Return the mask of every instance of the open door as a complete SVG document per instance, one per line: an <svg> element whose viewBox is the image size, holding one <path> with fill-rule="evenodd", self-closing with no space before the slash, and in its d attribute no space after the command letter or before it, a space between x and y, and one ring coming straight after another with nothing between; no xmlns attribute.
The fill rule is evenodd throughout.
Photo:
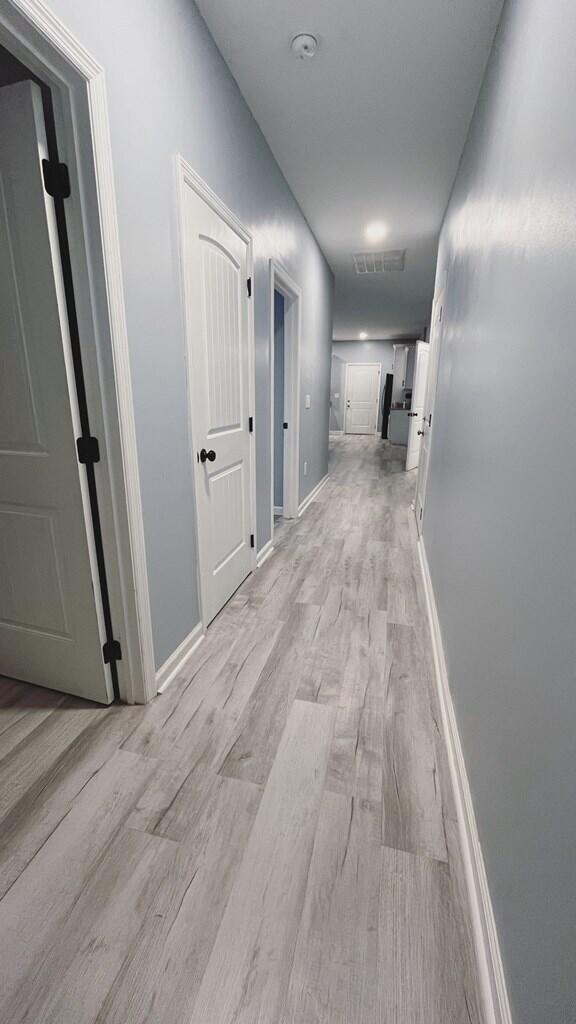
<svg viewBox="0 0 576 1024"><path fill-rule="evenodd" d="M53 203L44 190L42 163L47 154L40 89L30 81L0 88L0 330L2 338L2 371L0 375L0 674L106 703L112 700L112 684L101 653L105 633L100 620L99 592L88 508L75 441L80 434Z"/></svg>
<svg viewBox="0 0 576 1024"><path fill-rule="evenodd" d="M406 470L412 470L418 467L423 431L424 406L425 402L428 373L429 353L429 344L418 340L416 348L416 355L413 385L411 410L409 414L409 429L407 447Z"/></svg>
<svg viewBox="0 0 576 1024"><path fill-rule="evenodd" d="M445 273L442 285L434 299L432 311L428 367L425 402L421 427L422 431L420 448L416 494L415 510L418 529L420 533L422 528L430 450L437 377L443 325L443 314L446 289L447 274Z"/></svg>

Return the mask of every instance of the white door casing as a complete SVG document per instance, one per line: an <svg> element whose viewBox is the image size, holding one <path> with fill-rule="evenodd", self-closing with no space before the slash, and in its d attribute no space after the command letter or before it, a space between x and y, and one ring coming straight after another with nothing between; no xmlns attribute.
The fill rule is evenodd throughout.
<svg viewBox="0 0 576 1024"><path fill-rule="evenodd" d="M347 363L346 376L345 433L362 434L372 434L376 432L379 407L381 368L381 363Z"/></svg>
<svg viewBox="0 0 576 1024"><path fill-rule="evenodd" d="M253 524L253 449L248 421L251 414L251 390L250 317L247 285L250 257L248 237L206 188L180 158L180 210L192 442L197 514L199 571L203 622L206 627L254 567Z"/></svg>
<svg viewBox="0 0 576 1024"><path fill-rule="evenodd" d="M104 703L113 699L111 680L102 658L104 634L85 480L77 458L75 442L79 426L53 203L44 190L41 161L47 154L40 89L33 83L24 82L0 89L0 313L2 329L2 369L0 393L0 673Z"/></svg>
<svg viewBox="0 0 576 1024"><path fill-rule="evenodd" d="M422 528L431 444L433 418L443 325L447 275L445 271L442 283L434 298L432 310L430 338L430 347L425 401L421 428L423 432L419 457L417 486L416 491L415 511L418 529L421 534Z"/></svg>
<svg viewBox="0 0 576 1024"><path fill-rule="evenodd" d="M406 470L412 470L418 467L422 439L424 408L427 384L429 357L429 344L418 340L416 347L416 353L411 408L409 415L409 427L406 462Z"/></svg>

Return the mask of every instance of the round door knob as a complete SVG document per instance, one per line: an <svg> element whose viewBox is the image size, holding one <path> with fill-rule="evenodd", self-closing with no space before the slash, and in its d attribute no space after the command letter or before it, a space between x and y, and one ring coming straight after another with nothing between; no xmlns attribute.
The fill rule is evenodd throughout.
<svg viewBox="0 0 576 1024"><path fill-rule="evenodd" d="M214 462L216 459L216 452L213 450L206 450L204 447L200 452L200 460L203 464L207 461Z"/></svg>

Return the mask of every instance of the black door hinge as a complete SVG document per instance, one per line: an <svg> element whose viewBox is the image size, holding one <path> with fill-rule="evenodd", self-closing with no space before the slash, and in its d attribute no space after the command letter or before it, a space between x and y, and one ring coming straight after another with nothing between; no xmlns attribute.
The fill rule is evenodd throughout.
<svg viewBox="0 0 576 1024"><path fill-rule="evenodd" d="M252 281L251 277L247 279L247 292L249 299L252 295Z"/></svg>
<svg viewBox="0 0 576 1024"><path fill-rule="evenodd" d="M283 422L283 429L286 430L288 429L288 422Z"/></svg>
<svg viewBox="0 0 576 1024"><path fill-rule="evenodd" d="M254 548L255 544L255 541L254 534L250 534L250 547L253 548Z"/></svg>
<svg viewBox="0 0 576 1024"><path fill-rule="evenodd" d="M428 426L431 427L432 415L430 412L428 419Z"/></svg>
<svg viewBox="0 0 576 1024"><path fill-rule="evenodd" d="M254 421L253 416L249 416L248 422L248 426L249 432L253 432L254 426Z"/></svg>
<svg viewBox="0 0 576 1024"><path fill-rule="evenodd" d="M42 163L44 186L47 193L54 198L65 199L69 197L71 193L70 180L68 166L64 163L53 162L43 158Z"/></svg>
<svg viewBox="0 0 576 1024"><path fill-rule="evenodd" d="M120 642L116 640L109 640L103 645L102 649L103 659L105 664L118 661L122 659L122 655Z"/></svg>
<svg viewBox="0 0 576 1024"><path fill-rule="evenodd" d="M77 439L76 443L78 455L78 459L81 464L94 464L100 462L100 456L98 438L91 436L84 436Z"/></svg>

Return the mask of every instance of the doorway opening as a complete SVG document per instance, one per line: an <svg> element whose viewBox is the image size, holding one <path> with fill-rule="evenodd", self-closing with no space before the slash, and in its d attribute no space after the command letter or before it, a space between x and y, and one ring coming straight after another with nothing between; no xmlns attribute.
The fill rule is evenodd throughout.
<svg viewBox="0 0 576 1024"><path fill-rule="evenodd" d="M270 380L271 398L271 542L273 542L275 517L290 519L298 517L299 491L300 373L301 291L299 287L276 261L270 261L270 356L271 376Z"/></svg>

